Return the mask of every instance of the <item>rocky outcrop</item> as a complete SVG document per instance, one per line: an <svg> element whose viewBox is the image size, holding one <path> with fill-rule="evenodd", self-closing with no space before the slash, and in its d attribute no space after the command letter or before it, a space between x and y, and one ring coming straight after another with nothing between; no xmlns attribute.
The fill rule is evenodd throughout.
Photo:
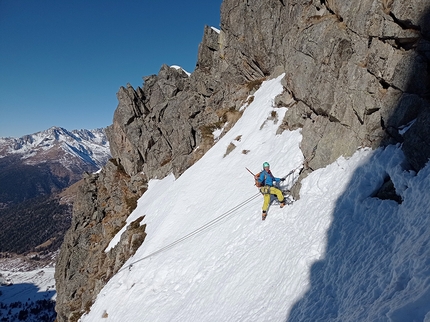
<svg viewBox="0 0 430 322"><path fill-rule="evenodd" d="M168 171L173 171L177 175L184 171L184 158L191 153L197 146L196 130L201 123L201 115L205 103L203 98L188 91L189 85L188 75L183 71L164 65L157 76L146 77L143 89L134 90L131 86L119 89L118 98L119 104L114 116L114 124L109 130L108 135L112 144L112 155L119 160L129 174L133 175L143 171L150 177L162 176Z"/></svg>
<svg viewBox="0 0 430 322"><path fill-rule="evenodd" d="M370 0L347 2L340 0L324 0L298 1L224 0L221 9L221 32L207 26L199 49L196 70L190 75L178 68L163 65L158 74L144 78L144 85L135 89L128 85L120 89L117 95L119 103L112 124L107 131L113 159L100 175L88 177L75 208L73 223L62 249L57 271L59 321L64 321L85 311L105 282L134 250L132 240L141 241L145 236L139 223L132 225L138 232L126 232L117 251L103 252L115 231L119 230L132 208L126 201L140 196L145 178L165 177L169 172L179 176L212 146L214 129L223 127L227 130L240 116L239 109L251 96L263 79L285 72L283 83L285 91L273 103L289 108L279 130L302 128L303 139L301 148L306 160L302 178L312 171L333 162L341 155L350 156L360 147L376 147L382 144L401 142L412 169L419 170L427 161L430 155L427 124L429 116L429 17L425 10L428 4L425 0L400 1ZM383 198L395 198L388 183L379 196ZM398 130L415 120L405 135ZM299 183L295 195L299 197Z"/></svg>
<svg viewBox="0 0 430 322"><path fill-rule="evenodd" d="M242 84L236 84L229 82L221 83L219 72L220 60L215 40L219 37L217 31L206 26L204 40L200 46L198 66L195 72L190 76L181 69L163 65L157 75L145 77L143 87L135 89L130 86L121 87L117 95L119 103L114 116L113 125L109 127L107 133L111 146L112 156L121 163L127 173L132 176L143 171L149 178L162 177L172 172L177 176L181 174L210 148L213 143L212 131L229 121L230 125L233 119L232 115L239 114L238 110L252 90Z"/></svg>

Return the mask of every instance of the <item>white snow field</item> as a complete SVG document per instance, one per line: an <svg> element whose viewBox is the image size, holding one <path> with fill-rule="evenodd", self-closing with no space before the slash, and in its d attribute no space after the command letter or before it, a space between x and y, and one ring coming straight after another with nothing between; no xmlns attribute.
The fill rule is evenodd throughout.
<svg viewBox="0 0 430 322"><path fill-rule="evenodd" d="M304 159L300 149L301 135L299 130L275 134L287 109L272 107L275 96L282 92L281 77L264 82L238 122L206 155L177 179L171 175L161 180L152 180L146 193L139 199L138 206L128 219L129 223L141 216L145 215L147 238L135 254L102 290L90 312L82 317L81 321L328 321L430 321L430 253L428 245L430 238L429 208L430 165L417 174L403 169L404 156L397 145L378 150L360 149L349 159L341 158L325 168L315 171L303 181L299 200L281 210L277 204L271 204L266 221L261 220L262 197L255 186L253 178L245 167L257 172L266 160L275 176L281 177L296 168L295 177ZM371 197L389 174L403 203ZM125 227L112 241L109 247L114 247ZM226 149L231 143L237 147L226 156Z"/></svg>
<svg viewBox="0 0 430 322"><path fill-rule="evenodd" d="M14 283L10 286L2 286L0 289L2 293L0 301L7 304L14 302L25 302L29 300L34 301L44 299L55 300L56 296L54 273L55 269L54 267L44 267L46 268L23 272L16 272L0 270L0 273L5 279L8 278Z"/></svg>
<svg viewBox="0 0 430 322"><path fill-rule="evenodd" d="M55 317L54 307L56 296L55 282L54 275L55 267L49 266L42 269L38 269L30 271L22 271L14 270L10 271L0 270L0 275L2 275L2 282L9 281L14 284L5 287L6 283L0 286L0 321L14 321L23 320L23 316L19 317L19 313L24 310L35 310L24 319L26 321L46 321L46 319L41 320L42 317L49 318Z"/></svg>

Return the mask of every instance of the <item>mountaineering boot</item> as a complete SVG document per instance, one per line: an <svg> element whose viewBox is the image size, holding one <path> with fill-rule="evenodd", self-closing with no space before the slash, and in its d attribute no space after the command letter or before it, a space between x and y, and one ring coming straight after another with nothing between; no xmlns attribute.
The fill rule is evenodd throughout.
<svg viewBox="0 0 430 322"><path fill-rule="evenodd" d="M267 213L268 212L263 211L262 216L262 220L264 221L266 219Z"/></svg>
<svg viewBox="0 0 430 322"><path fill-rule="evenodd" d="M285 200L281 202L280 203L280 208L283 208L285 205Z"/></svg>

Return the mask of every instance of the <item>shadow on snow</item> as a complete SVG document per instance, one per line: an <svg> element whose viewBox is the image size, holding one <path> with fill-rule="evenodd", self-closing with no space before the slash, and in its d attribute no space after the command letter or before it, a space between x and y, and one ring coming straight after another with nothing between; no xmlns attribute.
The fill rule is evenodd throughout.
<svg viewBox="0 0 430 322"><path fill-rule="evenodd" d="M32 321L54 321L56 317L55 306L55 301L51 299L56 293L55 289L48 286L46 290L42 290L37 286L30 283L21 283L8 286L0 286L0 321L15 321L19 320Z"/></svg>
<svg viewBox="0 0 430 322"><path fill-rule="evenodd" d="M424 165L427 161L430 136L427 136L429 116L430 50L430 9L423 16L420 23L422 39L415 50L414 62L411 66L408 88L395 108L388 124L398 122L407 109L416 116L420 116L422 124L409 135L420 136L428 151L411 151L405 142L402 147L402 151L398 148L403 138L397 138L400 143L383 147L375 151L366 163L357 169L345 191L338 200L334 210L332 224L327 233L327 244L324 259L315 262L311 267L309 289L293 306L287 317L287 322L308 321L422 321L430 317L430 164ZM378 193L383 185L391 182L395 185L390 194L398 197L384 199ZM411 160L410 156L415 154L419 160ZM405 159L403 151L409 158Z"/></svg>

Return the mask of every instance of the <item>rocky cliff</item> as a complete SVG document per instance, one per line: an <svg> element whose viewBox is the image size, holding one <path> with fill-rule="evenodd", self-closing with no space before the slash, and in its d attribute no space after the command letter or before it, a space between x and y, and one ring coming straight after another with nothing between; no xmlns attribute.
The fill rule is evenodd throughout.
<svg viewBox="0 0 430 322"><path fill-rule="evenodd" d="M145 78L142 88L122 87L118 93L118 107L108 133L113 159L101 174L88 177L79 202L75 205L73 224L63 245L57 267L58 300L57 307L59 321L73 320L88 309L101 287L144 239L143 229L123 237L123 242L114 253L103 253L114 232L121 228L127 215L133 208L124 201L137 198L144 190L146 180L172 173L179 176L211 147L214 139L212 133L217 128L227 130L240 116L239 107L252 99L252 93L264 78L286 73L283 81L284 91L276 100L277 105L290 107L279 130L302 128L303 139L301 148L306 160L302 176L334 161L341 155L350 156L361 146L377 147L382 144L401 143L412 169L419 171L430 157L430 146L428 137L429 99L430 18L428 1L365 0L350 2L338 0L298 1L224 0L221 9L221 31L206 26L199 50L195 72L190 75L177 68L162 66L159 73ZM404 136L400 130L406 126L412 126ZM299 183L295 189L295 197L300 197Z"/></svg>
<svg viewBox="0 0 430 322"><path fill-rule="evenodd" d="M57 287L57 320L62 321L77 321L83 312L87 311L98 293L112 275L116 273L128 257L134 254L145 238L145 226L139 226L140 221L144 218L138 219L122 237L120 243L109 252L105 253L104 251L112 238L124 224L127 217L136 206L137 199L146 190L144 178L139 181L131 181L129 176L114 160L110 160L99 174L87 174L79 188L74 205L71 227L64 237L64 241L57 262L55 276Z"/></svg>

